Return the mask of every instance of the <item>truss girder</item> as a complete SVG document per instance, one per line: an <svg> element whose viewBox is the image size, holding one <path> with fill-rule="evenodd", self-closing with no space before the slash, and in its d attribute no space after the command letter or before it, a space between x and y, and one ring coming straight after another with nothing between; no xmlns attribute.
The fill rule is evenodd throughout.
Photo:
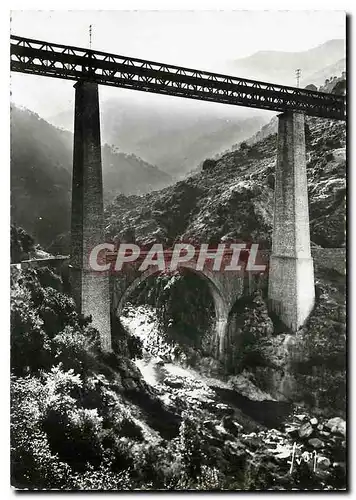
<svg viewBox="0 0 356 500"><path fill-rule="evenodd" d="M346 105L344 96L273 84L180 67L81 48L61 45L14 36L11 36L11 70L19 72L72 80L92 80L99 84L175 96L276 111L290 110L304 112L308 115L344 120L346 116Z"/></svg>

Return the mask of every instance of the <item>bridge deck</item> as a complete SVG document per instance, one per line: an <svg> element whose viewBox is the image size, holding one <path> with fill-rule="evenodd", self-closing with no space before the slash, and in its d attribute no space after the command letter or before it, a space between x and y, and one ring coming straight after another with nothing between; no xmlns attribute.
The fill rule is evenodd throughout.
<svg viewBox="0 0 356 500"><path fill-rule="evenodd" d="M105 85L168 95L282 112L288 110L304 112L308 115L344 120L346 113L345 97L336 95L241 78L181 67L150 61L81 48L57 44L20 37L12 35L11 40L11 71L34 74L57 78L73 80L85 79Z"/></svg>

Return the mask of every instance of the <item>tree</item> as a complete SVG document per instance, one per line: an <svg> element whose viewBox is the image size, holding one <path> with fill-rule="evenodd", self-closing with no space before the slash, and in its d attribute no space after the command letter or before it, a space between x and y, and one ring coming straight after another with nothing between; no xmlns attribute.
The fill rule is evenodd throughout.
<svg viewBox="0 0 356 500"><path fill-rule="evenodd" d="M29 252L34 251L34 240L22 227L18 227L15 225L11 225L10 234L10 241L11 263L18 263L22 260L28 259L29 255L28 256Z"/></svg>
<svg viewBox="0 0 356 500"><path fill-rule="evenodd" d="M23 375L47 366L48 357L50 352L48 338L43 328L43 322L37 313L30 299L30 292L25 288L17 284L11 291L11 301L10 305L11 323L11 368L14 374Z"/></svg>
<svg viewBox="0 0 356 500"><path fill-rule="evenodd" d="M188 482L198 482L202 472L203 460L202 442L200 425L195 421L193 419L193 415L185 412L179 431L180 446L179 445L183 469L183 474Z"/></svg>

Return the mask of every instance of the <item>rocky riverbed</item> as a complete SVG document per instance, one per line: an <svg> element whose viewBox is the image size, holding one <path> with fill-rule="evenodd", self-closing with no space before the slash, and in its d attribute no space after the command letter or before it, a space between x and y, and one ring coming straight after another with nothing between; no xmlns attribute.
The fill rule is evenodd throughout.
<svg viewBox="0 0 356 500"><path fill-rule="evenodd" d="M302 406L297 406L289 402L276 401L254 384L248 371L233 377L211 377L188 366L176 345L167 342L159 329L154 307L128 305L120 319L127 330L132 334L140 337L143 344L143 358L135 361L145 381L167 411L173 414L187 415L199 424L202 438L210 456L214 456L214 463L220 473L230 469L233 463L238 464L244 471L245 489L271 489L278 490L293 489L339 490L346 487L346 423L339 415L328 419L312 415Z"/></svg>

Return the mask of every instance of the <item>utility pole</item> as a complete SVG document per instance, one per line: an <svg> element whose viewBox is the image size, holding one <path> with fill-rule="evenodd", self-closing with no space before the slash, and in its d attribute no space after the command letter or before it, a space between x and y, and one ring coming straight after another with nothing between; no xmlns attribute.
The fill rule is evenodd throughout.
<svg viewBox="0 0 356 500"><path fill-rule="evenodd" d="M300 80L301 74L301 69L296 69L295 73L296 75L296 82L298 89L299 87Z"/></svg>
<svg viewBox="0 0 356 500"><path fill-rule="evenodd" d="M91 50L92 44L92 24L90 24L89 27L89 47Z"/></svg>

